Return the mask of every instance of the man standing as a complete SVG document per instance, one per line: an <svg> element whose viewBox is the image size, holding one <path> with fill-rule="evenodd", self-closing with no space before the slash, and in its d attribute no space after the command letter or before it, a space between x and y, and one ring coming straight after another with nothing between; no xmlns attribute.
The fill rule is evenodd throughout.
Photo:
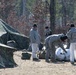
<svg viewBox="0 0 76 75"><path fill-rule="evenodd" d="M67 33L67 36L70 42L70 60L71 64L74 64L74 58L75 60L74 56L75 57L74 55L74 51L76 48L76 29L74 25L75 24L71 24L70 29Z"/></svg>
<svg viewBox="0 0 76 75"><path fill-rule="evenodd" d="M65 42L67 38L67 36L65 36L62 34L54 34L49 36L45 39L46 51L45 58L46 62L49 62L49 58L51 53L51 60L52 62L56 62L55 53L55 49L56 51L55 46L60 46L66 53L66 51L63 46L63 42Z"/></svg>
<svg viewBox="0 0 76 75"><path fill-rule="evenodd" d="M49 37L47 36L52 35L52 33L51 29L47 26L45 28L45 37Z"/></svg>
<svg viewBox="0 0 76 75"><path fill-rule="evenodd" d="M37 26L38 25L34 24L30 31L30 38L32 50L32 55L33 61L38 61L39 60L37 54L38 50L39 52L39 47L38 46L40 43L40 36L37 30Z"/></svg>

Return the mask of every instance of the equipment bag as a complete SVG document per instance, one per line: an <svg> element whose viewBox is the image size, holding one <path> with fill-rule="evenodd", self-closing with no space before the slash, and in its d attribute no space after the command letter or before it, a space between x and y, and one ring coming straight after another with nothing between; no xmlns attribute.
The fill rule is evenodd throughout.
<svg viewBox="0 0 76 75"><path fill-rule="evenodd" d="M25 59L30 60L31 56L31 54L27 52L26 53L22 53L22 55L21 59L25 60L27 60Z"/></svg>

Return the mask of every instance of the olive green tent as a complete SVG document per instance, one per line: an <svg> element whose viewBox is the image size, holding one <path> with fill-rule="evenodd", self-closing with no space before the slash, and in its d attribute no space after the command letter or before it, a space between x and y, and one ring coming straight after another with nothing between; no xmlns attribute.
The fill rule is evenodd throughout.
<svg viewBox="0 0 76 75"><path fill-rule="evenodd" d="M27 49L28 49L29 45L29 38L26 36L22 34L21 34L16 30L10 26L1 19L0 20L0 68L3 67L12 67L16 66L16 64L13 58L13 52L18 50Z"/></svg>
<svg viewBox="0 0 76 75"><path fill-rule="evenodd" d="M14 60L13 57L13 53L16 51L18 51L14 48L0 43L0 68L9 67L13 67L17 65Z"/></svg>
<svg viewBox="0 0 76 75"><path fill-rule="evenodd" d="M7 45L7 42L13 40L15 43L15 47L18 49L28 49L29 45L29 37L26 36L20 33L16 30L10 26L1 19L0 20L0 42L6 45Z"/></svg>

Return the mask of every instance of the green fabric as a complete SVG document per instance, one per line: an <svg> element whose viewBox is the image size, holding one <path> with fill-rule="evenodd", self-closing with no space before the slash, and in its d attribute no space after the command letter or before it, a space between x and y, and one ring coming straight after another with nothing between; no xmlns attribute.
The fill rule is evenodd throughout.
<svg viewBox="0 0 76 75"><path fill-rule="evenodd" d="M0 65L3 67L5 66L5 67L14 67L16 64L13 58L13 53L14 51L17 51L16 49L9 46L0 43L0 57L2 57L0 58ZM3 65L5 65L3 66Z"/></svg>
<svg viewBox="0 0 76 75"><path fill-rule="evenodd" d="M0 58L1 56L0 61L0 66L2 67L6 66L4 67L13 67L17 65L14 60L13 57L13 52L18 50L27 49L28 49L29 45L29 37L25 36L26 35L21 34L16 30L10 26L2 20L0 18ZM8 46L7 47L7 42L10 41L13 40L16 42L13 44L16 44L15 48ZM1 61L1 59L2 59L2 60Z"/></svg>
<svg viewBox="0 0 76 75"><path fill-rule="evenodd" d="M21 49L28 49L29 45L29 37L26 36L20 33L12 27L10 26L1 19L0 20L0 42L6 45L7 43L7 41L12 40L14 40L15 41L17 45L16 48Z"/></svg>

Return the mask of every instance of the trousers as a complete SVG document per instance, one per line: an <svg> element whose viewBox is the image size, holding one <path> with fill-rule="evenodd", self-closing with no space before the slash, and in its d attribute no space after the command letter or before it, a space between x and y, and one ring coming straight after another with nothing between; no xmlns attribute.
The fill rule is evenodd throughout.
<svg viewBox="0 0 76 75"><path fill-rule="evenodd" d="M71 43L70 46L70 62L74 62L75 57L75 53L74 52L76 48L76 43Z"/></svg>
<svg viewBox="0 0 76 75"><path fill-rule="evenodd" d="M32 48L32 58L38 58L37 53L39 50L38 44L37 43L33 43L31 44Z"/></svg>

